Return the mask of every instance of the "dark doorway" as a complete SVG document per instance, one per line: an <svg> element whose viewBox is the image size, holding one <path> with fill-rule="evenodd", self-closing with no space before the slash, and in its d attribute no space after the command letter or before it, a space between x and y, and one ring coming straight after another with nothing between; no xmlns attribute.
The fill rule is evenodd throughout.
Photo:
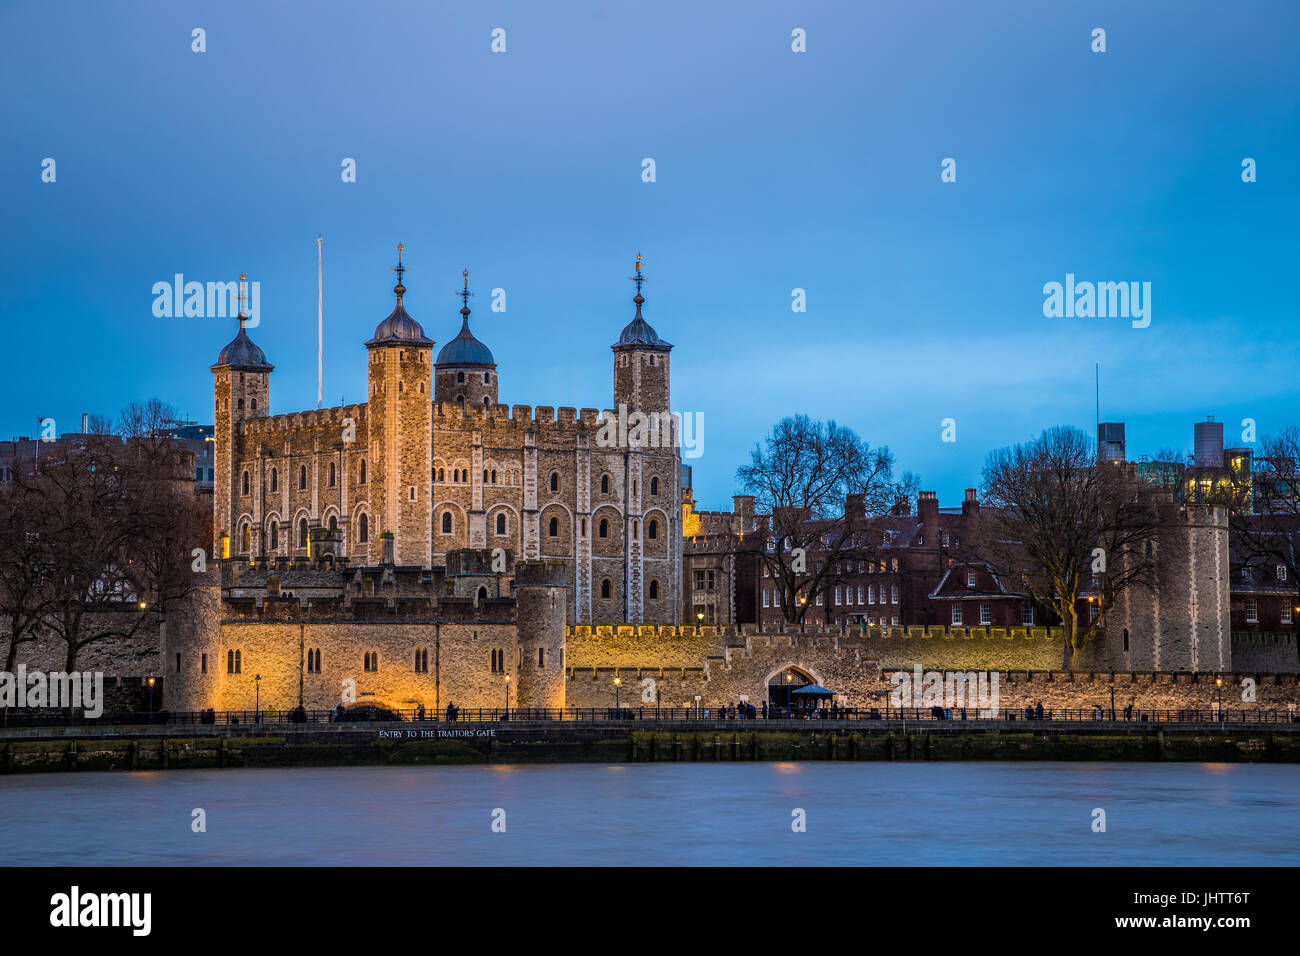
<svg viewBox="0 0 1300 956"><path fill-rule="evenodd" d="M792 704L797 714L801 702L792 694L800 688L814 683L813 678L798 668L787 667L772 677L768 686L768 696L769 706L777 708L778 713L787 713Z"/></svg>

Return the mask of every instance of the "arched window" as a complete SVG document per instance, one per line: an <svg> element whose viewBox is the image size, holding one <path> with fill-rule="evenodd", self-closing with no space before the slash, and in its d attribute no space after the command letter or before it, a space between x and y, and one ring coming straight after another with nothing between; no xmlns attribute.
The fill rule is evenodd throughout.
<svg viewBox="0 0 1300 956"><path fill-rule="evenodd" d="M484 396L483 400L483 404L485 408L490 408L490 399L488 396Z"/></svg>
<svg viewBox="0 0 1300 956"><path fill-rule="evenodd" d="M274 521L270 522L269 531L270 547L272 551L278 549L278 522Z"/></svg>
<svg viewBox="0 0 1300 956"><path fill-rule="evenodd" d="M652 600L657 600L659 596L659 584L657 580L652 579L649 588L649 598Z"/></svg>
<svg viewBox="0 0 1300 956"><path fill-rule="evenodd" d="M334 487L336 483L336 465L332 461L329 466L329 471L328 484L330 487Z"/></svg>
<svg viewBox="0 0 1300 956"><path fill-rule="evenodd" d="M658 527L657 520L651 519L647 526L647 535L648 539L657 539L657 531Z"/></svg>
<svg viewBox="0 0 1300 956"><path fill-rule="evenodd" d="M483 475L483 483L488 485L489 474L488 470L484 468Z"/></svg>
<svg viewBox="0 0 1300 956"><path fill-rule="evenodd" d="M601 519L598 526L598 536L603 539L608 537L608 523L607 519Z"/></svg>
<svg viewBox="0 0 1300 956"><path fill-rule="evenodd" d="M246 495L249 494L250 484L249 473L245 470L242 475L242 494Z"/></svg>
<svg viewBox="0 0 1300 956"><path fill-rule="evenodd" d="M460 384L465 382L465 373L462 371L456 373L456 383Z"/></svg>
<svg viewBox="0 0 1300 956"><path fill-rule="evenodd" d="M502 536L506 534L506 515L503 513L498 513L496 520L496 534Z"/></svg>
<svg viewBox="0 0 1300 956"><path fill-rule="evenodd" d="M601 493L609 493L609 475L602 475L601 482Z"/></svg>
<svg viewBox="0 0 1300 956"><path fill-rule="evenodd" d="M491 484L497 484L497 473L494 469L491 473Z"/></svg>
<svg viewBox="0 0 1300 956"><path fill-rule="evenodd" d="M437 481L441 482L445 481L445 468L437 468Z"/></svg>
<svg viewBox="0 0 1300 956"><path fill-rule="evenodd" d="M299 486L300 490L305 490L307 487L307 470L304 464L300 468L300 477Z"/></svg>
<svg viewBox="0 0 1300 956"><path fill-rule="evenodd" d="M366 476L366 463L364 459L361 459L359 466L359 471L358 484L365 484L367 479Z"/></svg>
<svg viewBox="0 0 1300 956"><path fill-rule="evenodd" d="M610 579L606 578L601 581L601 599L609 599L611 596L611 583Z"/></svg>
<svg viewBox="0 0 1300 956"><path fill-rule="evenodd" d="M581 519L581 534L585 537L587 533L587 526L586 519L585 517Z"/></svg>
<svg viewBox="0 0 1300 956"><path fill-rule="evenodd" d="M553 492L558 492L558 487L559 477L557 472L552 472L550 478L550 490Z"/></svg>
<svg viewBox="0 0 1300 956"><path fill-rule="evenodd" d="M338 530L338 519L336 515L331 515L328 526L330 530Z"/></svg>
<svg viewBox="0 0 1300 956"><path fill-rule="evenodd" d="M652 477L650 485L650 494L653 496L658 494L658 481L657 477Z"/></svg>
<svg viewBox="0 0 1300 956"><path fill-rule="evenodd" d="M358 543L368 543L368 516L364 512L359 516L358 529Z"/></svg>
<svg viewBox="0 0 1300 956"><path fill-rule="evenodd" d="M480 602L485 600L489 597L487 587L480 586L477 593L477 598Z"/></svg>
<svg viewBox="0 0 1300 956"><path fill-rule="evenodd" d="M483 384L490 384L490 373L484 371L483 376Z"/></svg>
<svg viewBox="0 0 1300 956"><path fill-rule="evenodd" d="M458 395L456 399L463 413L466 406L466 401L464 395Z"/></svg>
<svg viewBox="0 0 1300 956"><path fill-rule="evenodd" d="M307 520L304 516L299 523L299 540L298 545L301 549L307 547L308 541L308 525Z"/></svg>
<svg viewBox="0 0 1300 956"><path fill-rule="evenodd" d="M549 537L559 537L559 522L557 517L551 517L549 523Z"/></svg>
<svg viewBox="0 0 1300 956"><path fill-rule="evenodd" d="M444 512L441 521L441 532L444 534L448 534L452 533L452 518L450 512Z"/></svg>
<svg viewBox="0 0 1300 956"><path fill-rule="evenodd" d="M276 468L272 468L270 476L270 491L275 493L278 489L278 471Z"/></svg>
<svg viewBox="0 0 1300 956"><path fill-rule="evenodd" d="M242 527L241 534L242 552L251 552L251 528L246 522Z"/></svg>

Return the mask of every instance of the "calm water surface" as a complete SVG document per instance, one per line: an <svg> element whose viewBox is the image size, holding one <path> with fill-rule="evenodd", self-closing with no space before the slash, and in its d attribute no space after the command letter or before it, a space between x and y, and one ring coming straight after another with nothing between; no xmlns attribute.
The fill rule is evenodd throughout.
<svg viewBox="0 0 1300 956"><path fill-rule="evenodd" d="M23 775L0 778L0 864L189 865L555 865L559 864L930 865L1300 865L1300 766L1226 764L988 763L760 763L284 769ZM192 809L207 810L207 833L191 832ZM1106 810L1107 833L1091 832L1092 810ZM806 810L807 832L791 832L793 809ZM493 809L506 810L506 833L491 832Z"/></svg>

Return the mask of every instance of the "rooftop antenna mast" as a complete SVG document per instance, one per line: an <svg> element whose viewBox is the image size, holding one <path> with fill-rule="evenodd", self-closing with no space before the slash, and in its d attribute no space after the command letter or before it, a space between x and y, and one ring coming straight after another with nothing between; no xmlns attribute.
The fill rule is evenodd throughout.
<svg viewBox="0 0 1300 956"><path fill-rule="evenodd" d="M323 239L318 232L317 244L318 248L318 381L318 390L317 397L318 409L322 407L323 399L323 268L322 247Z"/></svg>
<svg viewBox="0 0 1300 956"><path fill-rule="evenodd" d="M1099 411L1099 363L1095 363L1095 385L1096 407L1096 421L1097 431L1099 435L1100 412Z"/></svg>

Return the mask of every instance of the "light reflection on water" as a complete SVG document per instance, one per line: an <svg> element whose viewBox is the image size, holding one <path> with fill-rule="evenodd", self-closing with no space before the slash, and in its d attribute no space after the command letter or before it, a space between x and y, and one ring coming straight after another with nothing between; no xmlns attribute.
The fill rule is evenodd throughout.
<svg viewBox="0 0 1300 956"><path fill-rule="evenodd" d="M1278 765L1095 763L817 763L666 764L274 769L24 775L0 777L0 861L5 864L194 865L565 865L840 865L1300 865L1300 767ZM207 810L207 833L190 829L193 808ZM1091 832L1092 809L1106 810L1107 833ZM506 810L507 832L491 832L493 809ZM791 832L793 809L806 810L807 832Z"/></svg>

